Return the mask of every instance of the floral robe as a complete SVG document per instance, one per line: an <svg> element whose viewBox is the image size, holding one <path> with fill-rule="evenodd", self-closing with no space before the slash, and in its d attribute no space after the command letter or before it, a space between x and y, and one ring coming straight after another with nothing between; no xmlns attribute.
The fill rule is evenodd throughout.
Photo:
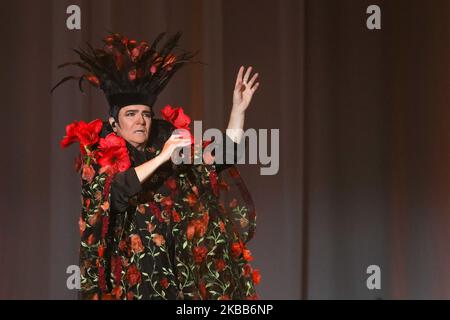
<svg viewBox="0 0 450 320"><path fill-rule="evenodd" d="M254 233L256 216L250 196L236 168L232 165L175 165L169 161L160 167L141 185L133 168L153 158L159 153L173 128L168 122L154 119L152 125L152 134L147 148L142 152L127 144L132 167L113 176L102 173L95 167L95 176L82 180L82 211L79 224L81 237L80 256L81 280L80 298L86 299L256 299L255 285L261 279L258 270L254 270L249 263L253 259L246 245Z"/></svg>

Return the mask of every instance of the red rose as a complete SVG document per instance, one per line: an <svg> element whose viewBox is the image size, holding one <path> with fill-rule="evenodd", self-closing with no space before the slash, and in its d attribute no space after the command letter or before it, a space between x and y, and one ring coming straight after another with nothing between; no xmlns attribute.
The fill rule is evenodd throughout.
<svg viewBox="0 0 450 320"><path fill-rule="evenodd" d="M226 265L224 260L222 259L217 259L215 264L216 266L216 268L219 272L224 270Z"/></svg>
<svg viewBox="0 0 450 320"><path fill-rule="evenodd" d="M133 252L137 253L141 253L144 249L144 248L142 244L140 236L136 234L132 234L134 235L131 235L131 247L133 251Z"/></svg>
<svg viewBox="0 0 450 320"><path fill-rule="evenodd" d="M233 243L231 247L231 255L235 258L239 258L242 253L242 243Z"/></svg>
<svg viewBox="0 0 450 320"><path fill-rule="evenodd" d="M171 123L178 129L184 129L189 130L189 126L191 122L191 119L186 115L181 107L175 108L175 109L170 106L171 105L166 105L161 111L163 118Z"/></svg>
<svg viewBox="0 0 450 320"><path fill-rule="evenodd" d="M160 208L153 202L152 201L149 205L150 210L154 216L158 219L159 222L164 222L164 218L162 217Z"/></svg>
<svg viewBox="0 0 450 320"><path fill-rule="evenodd" d="M102 168L110 168L113 173L122 172L128 169L131 165L131 164L125 142L123 139L117 136L113 133L110 133L105 139L101 138L99 144L99 157L98 162Z"/></svg>
<svg viewBox="0 0 450 320"><path fill-rule="evenodd" d="M196 264L201 264L206 256L208 251L206 247L204 246L195 246L193 249L194 256L194 260Z"/></svg>
<svg viewBox="0 0 450 320"><path fill-rule="evenodd" d="M164 278L160 280L160 282L161 286L165 289L167 289L169 285L168 279L166 278Z"/></svg>
<svg viewBox="0 0 450 320"><path fill-rule="evenodd" d="M95 172L94 168L90 165L86 165L85 163L82 168L82 179L90 183L92 182L94 175L95 177Z"/></svg>
<svg viewBox="0 0 450 320"><path fill-rule="evenodd" d="M254 269L252 275L253 283L254 281L255 285L259 284L260 280L261 280L261 276L259 271L258 269Z"/></svg>
<svg viewBox="0 0 450 320"><path fill-rule="evenodd" d="M127 281L128 281L130 286L133 286L141 282L141 274L137 267L134 264L130 266L127 271L126 274Z"/></svg>
<svg viewBox="0 0 450 320"><path fill-rule="evenodd" d="M192 240L193 237L195 233L195 226L193 222L190 222L187 227L186 233L187 237L188 240Z"/></svg>
<svg viewBox="0 0 450 320"><path fill-rule="evenodd" d="M253 259L252 254L251 256L251 251L247 249L244 249L243 252L243 256L246 261L252 261Z"/></svg>

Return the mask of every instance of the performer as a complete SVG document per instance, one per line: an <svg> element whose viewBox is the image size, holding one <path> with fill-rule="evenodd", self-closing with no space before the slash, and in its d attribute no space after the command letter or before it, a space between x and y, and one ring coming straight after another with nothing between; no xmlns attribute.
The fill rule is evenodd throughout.
<svg viewBox="0 0 450 320"><path fill-rule="evenodd" d="M177 33L158 48L165 34L161 33L149 46L146 42L138 43L119 34L110 34L104 40L105 46L101 49L75 50L82 61L66 63L61 66L75 65L87 72L79 77L69 76L61 80L52 90L67 80L78 79L81 91L84 80L104 92L110 107L109 121L75 122L66 127L66 135L61 142L62 148L79 141L80 153L78 161L82 184L82 209L79 224L81 238L80 251L81 284L80 299L257 299L255 286L260 280L260 273L249 264L253 258L246 245L254 233L256 215L251 198L235 166L212 163L175 165L170 159L173 153L192 143L190 135L175 129L189 129L190 119L181 108L165 107L162 111L163 120L155 118L152 109L158 95L181 66L193 60L194 55L177 47L181 34ZM256 73L250 78L252 70L241 67L237 76L228 129L243 129L245 113L258 86ZM242 142L242 131L236 130L223 135L223 140L236 146ZM216 144L226 152L226 142Z"/></svg>

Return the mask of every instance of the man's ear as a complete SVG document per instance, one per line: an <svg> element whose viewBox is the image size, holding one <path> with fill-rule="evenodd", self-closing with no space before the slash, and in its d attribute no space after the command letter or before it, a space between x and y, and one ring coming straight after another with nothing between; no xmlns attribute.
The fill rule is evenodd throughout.
<svg viewBox="0 0 450 320"><path fill-rule="evenodd" d="M117 124L114 118L113 117L109 117L109 120L108 120L110 124L114 131L115 133L117 129L116 128Z"/></svg>

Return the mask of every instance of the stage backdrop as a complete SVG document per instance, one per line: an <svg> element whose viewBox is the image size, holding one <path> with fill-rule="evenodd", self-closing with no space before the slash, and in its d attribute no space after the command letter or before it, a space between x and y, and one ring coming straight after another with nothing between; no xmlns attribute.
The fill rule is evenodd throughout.
<svg viewBox="0 0 450 320"><path fill-rule="evenodd" d="M66 287L66 268L78 261L79 178L72 169L76 146L62 152L58 145L66 125L74 120L106 118L107 106L102 95L91 89L81 96L75 83L65 84L51 96L48 91L65 73L56 69L57 65L77 57L69 49L90 42L97 46L110 29L133 38L150 40L161 31L183 31L182 46L191 50L201 49L199 58L208 65L189 65L176 75L157 102L157 111L165 105L182 106L193 119L204 119L204 127L226 128L235 78L239 65L252 65L260 74L261 85L246 116L246 128L280 128L280 170L276 176L259 176L259 165L240 166L258 209L258 230L250 247L263 277L258 289L262 299L331 299L450 298L450 196L450 139L449 135L450 69L450 2L445 0L419 1L230 0L74 1L15 1L0 1L1 42L0 65L2 150L0 160L1 175L0 240L0 299L75 299L77 294ZM80 32L66 29L66 8L73 3L80 6L82 14ZM368 30L366 8L373 3L381 7L382 30ZM366 269L370 264L381 267L381 290L368 290Z"/></svg>

